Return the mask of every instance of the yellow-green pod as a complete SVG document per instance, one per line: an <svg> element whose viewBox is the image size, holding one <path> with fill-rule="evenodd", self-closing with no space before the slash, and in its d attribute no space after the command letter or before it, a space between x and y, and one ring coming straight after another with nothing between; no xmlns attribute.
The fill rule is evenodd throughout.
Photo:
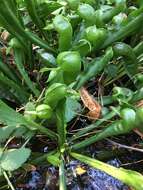
<svg viewBox="0 0 143 190"><path fill-rule="evenodd" d="M86 29L86 38L92 45L93 43L93 46L97 48L98 47L101 45L102 45L102 44L107 37L107 30L106 30L103 28L98 28L94 25L95 26L91 26Z"/></svg>
<svg viewBox="0 0 143 190"><path fill-rule="evenodd" d="M64 84L59 83L55 83L53 84L46 90L45 94L45 98L44 103L47 104L53 109L57 106L58 102L66 97L67 92L66 87Z"/></svg>
<svg viewBox="0 0 143 190"><path fill-rule="evenodd" d="M61 68L63 72L64 76L64 78L65 82L69 84L70 83L74 81L79 73L80 73L81 69L81 59L80 54L76 51L65 51L67 52L63 52L58 55L57 59L57 63Z"/></svg>
<svg viewBox="0 0 143 190"><path fill-rule="evenodd" d="M80 3L80 0L66 0L68 3L69 7L73 10L77 10L78 7Z"/></svg>
<svg viewBox="0 0 143 190"><path fill-rule="evenodd" d="M46 104L42 104L36 107L36 112L37 116L41 119L50 119L52 115L53 112L50 106Z"/></svg>
<svg viewBox="0 0 143 190"><path fill-rule="evenodd" d="M80 5L79 6L77 12L82 19L84 19L87 25L91 25L94 24L95 20L94 22L95 15L95 11L93 7L91 5L87 4L82 4Z"/></svg>
<svg viewBox="0 0 143 190"><path fill-rule="evenodd" d="M59 34L59 49L60 51L64 51L68 50L71 46L72 38L73 30L71 24L66 17L62 16L63 15L59 15L55 17L53 21L53 24L55 29Z"/></svg>

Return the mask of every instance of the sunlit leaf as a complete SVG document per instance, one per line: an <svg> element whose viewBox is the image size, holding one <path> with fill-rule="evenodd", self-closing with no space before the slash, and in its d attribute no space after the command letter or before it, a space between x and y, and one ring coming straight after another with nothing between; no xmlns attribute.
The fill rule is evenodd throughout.
<svg viewBox="0 0 143 190"><path fill-rule="evenodd" d="M22 166L22 164L26 162L26 161L29 157L30 155L30 151L31 153L30 149L26 148L22 148L18 149L15 149L7 150L3 153L0 163L1 168L4 170L9 171L13 171L17 169Z"/></svg>
<svg viewBox="0 0 143 190"><path fill-rule="evenodd" d="M105 163L89 157L79 154L75 153L71 153L71 156L90 166L100 170L116 178L126 184L134 188L134 190L143 190L143 176L139 173L135 171L129 170L122 168L117 168L113 166L109 165Z"/></svg>

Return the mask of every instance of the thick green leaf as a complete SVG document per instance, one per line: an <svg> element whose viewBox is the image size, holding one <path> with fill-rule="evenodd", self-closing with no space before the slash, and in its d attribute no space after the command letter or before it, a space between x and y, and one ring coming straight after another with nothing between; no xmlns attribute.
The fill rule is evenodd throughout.
<svg viewBox="0 0 143 190"><path fill-rule="evenodd" d="M129 170L127 170L123 168L117 168L115 167L102 162L91 158L80 154L75 153L71 153L71 156L90 166L100 170L116 178L126 184L134 188L134 190L143 190L143 176L139 173L135 171Z"/></svg>
<svg viewBox="0 0 143 190"><path fill-rule="evenodd" d="M22 166L22 164L26 162L26 161L29 157L30 155L30 151L31 153L30 149L26 148L21 148L19 149L14 149L5 151L2 156L0 163L2 169L8 171L13 171L17 169Z"/></svg>
<svg viewBox="0 0 143 190"><path fill-rule="evenodd" d="M14 110L8 106L2 101L0 99L0 121L3 123L8 125L9 126L16 126L14 127L24 126L31 130L38 130L42 133L45 134L52 139L54 138L55 139L57 134L52 131L32 121L29 121L25 119L22 115L18 113Z"/></svg>
<svg viewBox="0 0 143 190"><path fill-rule="evenodd" d="M38 49L40 50L37 50L37 54L43 64L48 67L55 67L56 65L56 60L54 56L50 53L46 52L42 49Z"/></svg>
<svg viewBox="0 0 143 190"><path fill-rule="evenodd" d="M47 157L47 161L51 164L57 167L58 166L60 165L60 159L59 158L60 154L58 153L54 154L48 154Z"/></svg>
<svg viewBox="0 0 143 190"><path fill-rule="evenodd" d="M0 130L0 143L5 141L5 140L9 138L10 135L13 131L15 127L13 126L4 126L6 127L1 127Z"/></svg>
<svg viewBox="0 0 143 190"><path fill-rule="evenodd" d="M68 97L66 101L66 108L65 112L66 122L68 122L72 120L77 114L77 112L81 111L81 106L79 102L77 100L70 97Z"/></svg>
<svg viewBox="0 0 143 190"><path fill-rule="evenodd" d="M9 126L25 125L27 125L27 123L25 119L22 115L18 113L14 110L8 106L2 101L0 99L0 121L3 123L8 125Z"/></svg>

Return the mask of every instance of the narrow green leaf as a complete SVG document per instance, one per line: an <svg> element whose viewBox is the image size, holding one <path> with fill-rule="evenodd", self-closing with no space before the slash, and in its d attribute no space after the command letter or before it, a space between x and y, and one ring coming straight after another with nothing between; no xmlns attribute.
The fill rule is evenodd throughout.
<svg viewBox="0 0 143 190"><path fill-rule="evenodd" d="M129 170L127 170L123 168L117 168L113 166L111 166L107 164L97 160L80 154L74 153L72 151L71 156L74 158L79 160L84 163L89 165L90 166L100 170L116 178L126 184L134 188L134 190L143 190L143 176L139 173L135 171Z"/></svg>
<svg viewBox="0 0 143 190"><path fill-rule="evenodd" d="M34 86L27 73L24 67L23 60L24 60L24 56L22 50L18 49L14 49L14 54L15 62L19 71L21 74L27 85L37 97L38 97L40 93L38 89Z"/></svg>
<svg viewBox="0 0 143 190"><path fill-rule="evenodd" d="M1 0L0 3L0 10L1 8L0 16L0 20L2 20L2 24L8 31L12 31L15 37L16 36L21 37L30 41L35 44L36 44L41 47L47 49L48 51L55 52L55 50L53 48L49 47L49 45L43 40L33 33L29 31L25 31L25 30L11 9L9 5L9 1L7 0ZM7 28L7 23L10 26L8 27ZM23 42L25 45L24 41Z"/></svg>
<svg viewBox="0 0 143 190"><path fill-rule="evenodd" d="M0 61L0 70L7 76L11 79L15 81L16 82L18 82L17 77L16 78L15 74L13 74L13 70L8 67L8 65L3 63L1 59Z"/></svg>
<svg viewBox="0 0 143 190"><path fill-rule="evenodd" d="M116 115L116 113L114 110L108 113L108 114L104 116L105 117L101 119L92 124L87 126L80 131L74 134L74 137L73 135L72 140L75 140L81 137L83 136L81 135L87 134L91 131L98 127L100 126L98 125L100 125L106 121L112 118ZM119 106L117 109L118 110L120 110Z"/></svg>
<svg viewBox="0 0 143 190"><path fill-rule="evenodd" d="M5 85L10 88L10 92L19 100L19 102L23 103L27 102L29 95L23 87L21 87L16 83L8 78L2 74L0 72L0 82L4 85Z"/></svg>
<svg viewBox="0 0 143 190"><path fill-rule="evenodd" d="M26 7L30 16L34 23L39 29L39 30L46 40L47 38L48 40L48 37L45 31L43 31L44 26L44 22L41 20L40 20L37 9L36 10L37 5L37 1L33 0L28 1L30 0L24 0Z"/></svg>

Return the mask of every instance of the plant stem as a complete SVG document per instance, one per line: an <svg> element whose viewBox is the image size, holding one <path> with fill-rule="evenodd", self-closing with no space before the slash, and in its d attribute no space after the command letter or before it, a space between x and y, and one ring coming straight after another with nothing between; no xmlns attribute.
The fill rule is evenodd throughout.
<svg viewBox="0 0 143 190"><path fill-rule="evenodd" d="M3 170L3 174L8 184L11 189L11 190L15 190L15 189L12 184L11 181L10 181L8 176L6 172L4 171Z"/></svg>

